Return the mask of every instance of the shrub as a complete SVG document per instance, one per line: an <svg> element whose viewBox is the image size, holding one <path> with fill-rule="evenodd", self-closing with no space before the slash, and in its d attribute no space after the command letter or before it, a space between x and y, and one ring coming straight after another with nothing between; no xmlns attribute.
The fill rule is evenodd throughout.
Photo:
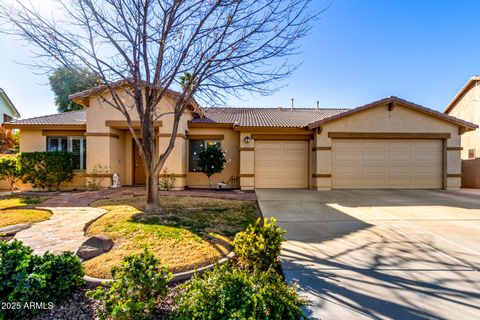
<svg viewBox="0 0 480 320"><path fill-rule="evenodd" d="M259 218L254 224L249 226L246 230L237 234L234 241L234 251L239 263L243 268L250 269L268 270L270 268L276 266L281 249L281 244L285 239L284 237L285 231L276 225L276 220L272 217L269 222L267 218L263 221Z"/></svg>
<svg viewBox="0 0 480 320"><path fill-rule="evenodd" d="M0 158L0 179L4 179L5 180L9 183L10 189L12 191L14 191L17 182L20 176L20 167L17 158L11 156L8 156Z"/></svg>
<svg viewBox="0 0 480 320"><path fill-rule="evenodd" d="M172 276L167 267L161 265L152 253L145 249L143 253L137 255L133 254L125 258L120 266L112 268L113 282L109 288L100 287L93 291L87 292L87 296L103 301L104 305L99 311L99 315L101 319L120 319L124 320L137 319L151 319L156 303L167 294L168 289L167 285Z"/></svg>
<svg viewBox="0 0 480 320"><path fill-rule="evenodd" d="M47 252L42 256L32 255L32 249L23 245L20 241L14 240L12 243L0 242L0 303L18 303L21 308L15 309L3 310L7 318L12 317L24 317L38 312L38 310L28 308L24 308L25 304L33 302L43 303L47 305L56 303L56 302L74 289L84 284L83 277L84 273L79 259L72 252L65 252L59 255L55 255Z"/></svg>
<svg viewBox="0 0 480 320"><path fill-rule="evenodd" d="M86 185L88 190L98 190L107 176L110 176L110 168L106 165L103 166L99 164L96 164L93 169L92 171L87 173L87 178Z"/></svg>
<svg viewBox="0 0 480 320"><path fill-rule="evenodd" d="M160 189L165 190L171 190L174 186L176 179L175 175L172 173L168 173L167 168L166 168L162 171L163 173L159 181L159 185Z"/></svg>
<svg viewBox="0 0 480 320"><path fill-rule="evenodd" d="M213 174L222 172L224 168L227 161L225 157L224 151L216 145L210 145L205 149L201 150L198 154L198 171L204 173L208 178L209 184L209 188L211 188L211 183L210 179Z"/></svg>
<svg viewBox="0 0 480 320"><path fill-rule="evenodd" d="M289 319L296 320L304 318L302 309L308 302L297 295L295 286L290 287L283 281L282 277L272 270L266 272L256 271L252 272L233 267L228 263L217 267L212 271L208 271L201 277L196 275L184 284L177 298L178 307L174 319L184 320L205 319L226 319L285 320Z"/></svg>
<svg viewBox="0 0 480 320"><path fill-rule="evenodd" d="M20 171L23 183L31 183L34 188L47 189L51 190L54 186L58 191L62 182L71 182L74 176L73 169L74 171L73 154L69 152L43 152L23 153L19 155L19 160L21 171Z"/></svg>
<svg viewBox="0 0 480 320"><path fill-rule="evenodd" d="M17 153L19 149L19 136L18 132L12 132L12 130L6 129L4 127L0 126L0 153L4 154L5 153Z"/></svg>

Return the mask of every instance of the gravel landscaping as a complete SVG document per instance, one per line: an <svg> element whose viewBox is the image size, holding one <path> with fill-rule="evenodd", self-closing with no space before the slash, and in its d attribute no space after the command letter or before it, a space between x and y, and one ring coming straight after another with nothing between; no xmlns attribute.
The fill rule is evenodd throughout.
<svg viewBox="0 0 480 320"><path fill-rule="evenodd" d="M85 294L90 288L84 287L73 292L51 310L44 310L32 318L32 320L95 320L99 319L96 310L101 307L101 303L92 299L86 297ZM174 283L169 285L170 289L169 293L158 306L155 312L153 320L166 320L170 314L174 311L175 306L174 302L175 298L178 293L180 283Z"/></svg>

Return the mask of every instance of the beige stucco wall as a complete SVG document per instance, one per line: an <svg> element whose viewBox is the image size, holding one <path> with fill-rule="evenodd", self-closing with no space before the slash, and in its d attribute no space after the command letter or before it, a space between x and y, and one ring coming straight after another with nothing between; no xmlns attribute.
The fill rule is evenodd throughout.
<svg viewBox="0 0 480 320"><path fill-rule="evenodd" d="M31 152L46 151L46 137L42 134L43 130L33 130L22 129L20 132L20 152Z"/></svg>
<svg viewBox="0 0 480 320"><path fill-rule="evenodd" d="M240 171L240 133L232 129L224 128L191 128L188 134L195 135L222 135L225 137L221 142L221 146L226 154L227 163L224 170L220 173L212 176L211 179L212 186L215 186L219 182L227 183L231 177L239 177ZM185 164L186 174L186 185L193 188L208 187L208 178L202 173L188 171L189 145L188 141L185 141L185 159L187 160Z"/></svg>
<svg viewBox="0 0 480 320"><path fill-rule="evenodd" d="M450 133L451 138L447 140L447 147L459 147L461 142L461 137L459 134L457 125L427 115L402 106L397 106L389 113L387 105L375 107L326 124L322 128L321 133L317 135L315 142L317 147L332 147L332 139L328 137L328 132L386 132L409 133ZM331 150L316 150L316 158L317 174L325 174L327 175L332 173ZM447 174L461 174L461 160L459 156L459 151L447 151ZM331 188L331 178L316 178L316 189L321 190L327 190ZM460 177L449 177L447 180L447 188L460 188Z"/></svg>
<svg viewBox="0 0 480 320"><path fill-rule="evenodd" d="M474 86L462 97L453 109L449 114L458 118L471 122L475 124L480 124L480 86ZM462 145L463 149L461 153L461 159L468 159L468 149L475 149L476 158L480 158L480 130L474 130L476 131L467 132L462 135Z"/></svg>
<svg viewBox="0 0 480 320"><path fill-rule="evenodd" d="M133 174L133 136L129 130L125 128L118 128L107 125L106 121L125 121L124 115L113 107L94 96L89 98L89 106L87 109L87 135L94 134L87 137L87 171L91 171L95 165L99 164L108 166L113 174L114 171L120 175L121 184L126 185L131 185L134 183ZM172 130L173 118L172 110L174 101L172 97L166 96L159 104L157 108L158 115L165 114L158 119L162 124L157 130L157 145L158 155L162 154L166 148L169 142ZM166 162L164 167L169 173L173 173L177 176L175 184L175 188L183 188L185 185L185 164L186 144L184 138L176 137L175 146ZM179 124L178 133L184 136L186 133L188 120L192 118L191 112L187 111L183 116ZM133 108L130 114L132 121L136 121L140 118ZM136 129L135 133L141 140L141 133ZM108 178L105 182L105 186L109 185L111 182ZM98 136L98 134L103 134L106 136Z"/></svg>

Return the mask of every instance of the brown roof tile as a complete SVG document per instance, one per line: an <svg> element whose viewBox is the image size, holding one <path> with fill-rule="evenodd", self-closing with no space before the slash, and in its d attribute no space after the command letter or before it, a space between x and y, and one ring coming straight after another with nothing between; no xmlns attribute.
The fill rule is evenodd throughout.
<svg viewBox="0 0 480 320"><path fill-rule="evenodd" d="M191 121L193 123L209 123L230 124L243 127L296 127L301 128L305 127L310 123L348 111L348 109L328 109L322 108L318 109L312 108L296 108L294 109L285 108L204 108L205 118L198 118Z"/></svg>
<svg viewBox="0 0 480 320"><path fill-rule="evenodd" d="M11 126L20 125L36 125L40 126L44 125L48 126L53 125L60 125L58 126L67 125L77 125L81 126L86 124L86 110L80 110L78 111L74 111L57 114L51 115L41 116L32 118L17 120L7 123Z"/></svg>

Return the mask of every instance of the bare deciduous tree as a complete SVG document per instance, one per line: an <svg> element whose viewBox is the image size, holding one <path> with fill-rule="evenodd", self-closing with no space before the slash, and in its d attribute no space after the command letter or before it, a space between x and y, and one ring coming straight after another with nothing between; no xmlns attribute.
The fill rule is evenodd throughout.
<svg viewBox="0 0 480 320"><path fill-rule="evenodd" d="M57 0L58 10L52 15L47 15L19 1L11 5L0 3L0 19L2 31L26 40L35 47L35 67L50 69L60 66L88 70L103 82L97 92L103 101L123 114L144 161L147 180L147 212L156 213L161 211L158 193L158 180L160 171L173 148L181 116L188 107L196 102L193 97L210 105L217 104L229 96L239 96L244 90L264 95L273 93L278 87L278 81L290 75L296 66L289 63L287 58L298 53L298 40L305 36L311 26L309 22L317 16L308 10L311 0ZM158 112L157 104L173 90L178 90L173 110L170 114L173 119L172 136L165 150L156 150L154 123L167 114ZM136 133L132 124L132 112L137 113L140 121L140 134Z"/></svg>

